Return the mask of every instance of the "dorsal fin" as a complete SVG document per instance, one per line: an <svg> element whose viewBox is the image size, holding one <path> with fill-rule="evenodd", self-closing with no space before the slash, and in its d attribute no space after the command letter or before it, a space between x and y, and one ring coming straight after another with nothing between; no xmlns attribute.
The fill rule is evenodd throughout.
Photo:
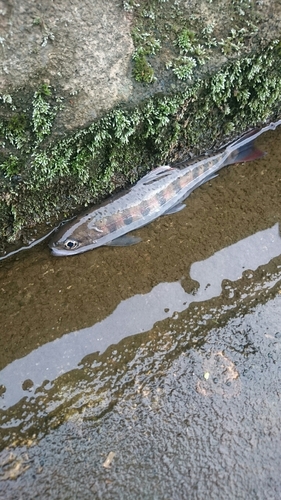
<svg viewBox="0 0 281 500"><path fill-rule="evenodd" d="M167 165L163 166L160 166L156 168L151 171L138 181L137 185L141 185L143 184L145 185L156 181L168 175L175 169Z"/></svg>

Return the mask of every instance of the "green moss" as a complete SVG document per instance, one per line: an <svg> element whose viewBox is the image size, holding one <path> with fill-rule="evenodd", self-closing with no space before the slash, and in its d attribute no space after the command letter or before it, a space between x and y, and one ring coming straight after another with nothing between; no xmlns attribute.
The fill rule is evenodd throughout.
<svg viewBox="0 0 281 500"><path fill-rule="evenodd" d="M191 79L193 75L193 70L196 66L197 65L196 60L192 57L186 56L182 56L182 57L175 59L171 65L167 65L167 68L171 66L173 67L173 71L175 75L176 75L178 79L183 80Z"/></svg>
<svg viewBox="0 0 281 500"><path fill-rule="evenodd" d="M133 75L136 81L141 82L148 83L152 83L154 80L154 71L150 64L149 64L145 55L141 53L137 53L134 58L134 62Z"/></svg>
<svg viewBox="0 0 281 500"><path fill-rule="evenodd" d="M147 0L143 2L135 0L124 0L123 5L125 10L133 13L133 22L132 35L137 55L143 54L138 60L139 70L133 69L133 77L140 82L151 83L156 80L175 77L181 80L189 79L200 75L200 66L211 60L216 61L220 56L232 57L236 54L247 54L251 49L251 45L257 45L259 38L262 43L263 30L259 29L263 21L252 1L242 0L235 0L220 6L218 2L209 2L200 8L195 2L191 11L184 6L184 2L173 0ZM147 61L147 55L153 53L148 50L147 40L157 39L159 53L157 57L157 65L152 58ZM149 68L150 76L146 76L147 64ZM142 80L142 73L146 75ZM209 19L214 20L210 24Z"/></svg>
<svg viewBox="0 0 281 500"><path fill-rule="evenodd" d="M28 126L27 122L26 117L23 113L13 114L9 119L3 119L0 123L0 135L3 137L2 144L5 148L5 142L7 141L16 148L19 149L23 148L29 141L28 130Z"/></svg>
<svg viewBox="0 0 281 500"><path fill-rule="evenodd" d="M281 41L274 41L258 55L253 54L227 64L216 73L203 79L197 79L191 86L170 94L153 96L133 109L119 106L86 128L60 140L54 140L50 135L47 141L37 142L51 131L51 127L43 125L48 117L52 124L54 117L51 103L56 97L35 92L32 107L39 96L49 104L43 111L38 123L43 124L34 132L34 113L24 114L19 110L6 123L5 153L0 168L0 203L1 237L3 241L18 238L22 228L45 220L54 215L63 217L73 212L78 205L95 201L134 181L155 165L179 159L188 155L190 151L199 154L211 146L217 138L218 144L225 135L244 131L247 127L261 123L278 113L281 100ZM16 142L14 138L26 132L26 141Z"/></svg>
<svg viewBox="0 0 281 500"><path fill-rule="evenodd" d="M43 83L39 88L39 90L35 93L38 95L51 97L52 93L50 86L45 83Z"/></svg>
<svg viewBox="0 0 281 500"><path fill-rule="evenodd" d="M185 53L192 51L194 45L195 37L195 32L191 30L184 28L182 31L177 37L176 44L184 54Z"/></svg>
<svg viewBox="0 0 281 500"><path fill-rule="evenodd" d="M43 84L38 91L34 93L33 101L32 103L33 109L32 113L33 129L38 143L42 142L45 137L50 134L53 124L54 119L57 113L58 107L51 104L47 99L52 95L50 88L45 84Z"/></svg>
<svg viewBox="0 0 281 500"><path fill-rule="evenodd" d="M25 154L29 153L51 133L54 120L57 113L60 108L60 103L58 98L53 98L50 87L43 83L38 90L34 92L31 104L28 110L17 112L12 96L8 95L4 95L0 96L3 103L3 108L6 108L2 115L0 122L0 134L2 138L1 145L4 150L11 146L17 149L21 154ZM5 162L7 158L2 159Z"/></svg>
<svg viewBox="0 0 281 500"><path fill-rule="evenodd" d="M3 163L2 166L2 171L6 173L4 174L8 177L14 176L15 175L20 171L21 167L18 157L11 154Z"/></svg>
<svg viewBox="0 0 281 500"><path fill-rule="evenodd" d="M136 47L137 47L133 55L134 66L133 69L133 75L136 81L146 83L152 83L155 79L154 75L154 71L151 65L147 60L147 56L151 56L156 54L160 50L161 46L160 41L147 33L142 33L136 28L132 33L133 40Z"/></svg>

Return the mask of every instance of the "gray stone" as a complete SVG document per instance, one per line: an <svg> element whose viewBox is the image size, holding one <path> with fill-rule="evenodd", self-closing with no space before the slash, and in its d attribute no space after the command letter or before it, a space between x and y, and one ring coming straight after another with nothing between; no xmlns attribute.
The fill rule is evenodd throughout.
<svg viewBox="0 0 281 500"><path fill-rule="evenodd" d="M130 63L133 50L133 45L130 33L130 17L117 2L98 0L93 1L87 0L75 0L58 2L26 0L22 1L12 0L0 0L1 49L0 93L7 94L20 87L29 86L34 87L43 81L60 90L61 95L70 96L70 100L61 113L59 119L67 129L75 129L92 121L98 116L121 101L127 101L132 91L132 83L130 77Z"/></svg>

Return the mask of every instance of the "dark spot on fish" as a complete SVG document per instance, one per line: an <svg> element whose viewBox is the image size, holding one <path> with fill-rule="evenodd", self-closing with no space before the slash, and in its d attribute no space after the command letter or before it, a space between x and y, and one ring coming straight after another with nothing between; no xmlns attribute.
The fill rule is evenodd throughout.
<svg viewBox="0 0 281 500"><path fill-rule="evenodd" d="M140 205L140 210L143 217L149 214L150 212L150 207L147 202L145 202L143 201Z"/></svg>
<svg viewBox="0 0 281 500"><path fill-rule="evenodd" d="M160 193L156 193L156 195L157 201L160 207L164 205L166 203L166 199L164 193L162 192L158 192Z"/></svg>
<svg viewBox="0 0 281 500"><path fill-rule="evenodd" d="M175 179L175 180L172 185L173 185L173 188L176 194L177 193L181 190L181 178L179 178Z"/></svg>
<svg viewBox="0 0 281 500"><path fill-rule="evenodd" d="M117 214L114 215L110 216L105 220L104 221L104 225L105 233L111 233L115 232L118 228L120 223L120 216Z"/></svg>
<svg viewBox="0 0 281 500"><path fill-rule="evenodd" d="M128 209L124 214L123 217L124 223L125 225L129 225L129 224L133 223L134 220L132 215Z"/></svg>

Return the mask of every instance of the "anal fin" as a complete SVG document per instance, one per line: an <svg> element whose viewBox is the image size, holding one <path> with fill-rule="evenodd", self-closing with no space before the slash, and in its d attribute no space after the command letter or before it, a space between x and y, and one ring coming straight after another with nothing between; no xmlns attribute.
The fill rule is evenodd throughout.
<svg viewBox="0 0 281 500"><path fill-rule="evenodd" d="M175 205L169 209L165 212L164 213L163 215L168 215L179 212L180 211L186 207L187 206L183 203L179 203Z"/></svg>
<svg viewBox="0 0 281 500"><path fill-rule="evenodd" d="M143 240L139 237L134 236L130 235L124 235L117 238L106 244L106 246L129 246L134 245Z"/></svg>

